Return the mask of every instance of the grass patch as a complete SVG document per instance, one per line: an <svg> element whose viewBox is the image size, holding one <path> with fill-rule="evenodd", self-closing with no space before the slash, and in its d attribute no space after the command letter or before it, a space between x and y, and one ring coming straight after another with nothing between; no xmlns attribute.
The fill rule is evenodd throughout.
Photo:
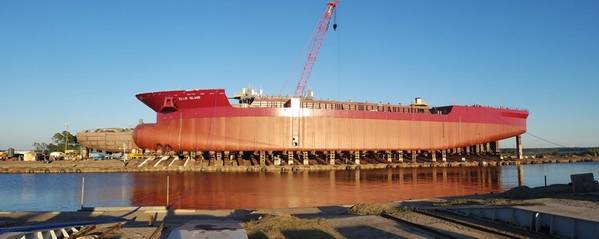
<svg viewBox="0 0 599 239"><path fill-rule="evenodd" d="M409 211L409 209L405 207L401 206L402 207L395 207L391 205L387 204L372 204L360 203L362 204L358 204L354 205L348 209L348 214L353 215L380 215L384 213L391 214L404 212Z"/></svg>
<svg viewBox="0 0 599 239"><path fill-rule="evenodd" d="M349 208L348 210L348 214L355 215L380 215L383 213L392 211L392 207L387 205L381 204L371 204L359 203L361 204L356 204Z"/></svg>

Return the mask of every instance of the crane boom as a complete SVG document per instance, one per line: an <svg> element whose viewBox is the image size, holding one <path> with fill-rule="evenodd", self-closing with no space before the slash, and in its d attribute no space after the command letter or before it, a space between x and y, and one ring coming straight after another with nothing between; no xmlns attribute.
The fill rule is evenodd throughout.
<svg viewBox="0 0 599 239"><path fill-rule="evenodd" d="M295 92L295 97L300 97L304 95L305 87L307 82L311 75L313 67L315 63L321 47L325 39L327 30L329 29L329 25L338 3L338 0L331 0L327 5L326 9L321 18L316 28L311 40L310 46L310 50L301 75L300 79L297 84Z"/></svg>

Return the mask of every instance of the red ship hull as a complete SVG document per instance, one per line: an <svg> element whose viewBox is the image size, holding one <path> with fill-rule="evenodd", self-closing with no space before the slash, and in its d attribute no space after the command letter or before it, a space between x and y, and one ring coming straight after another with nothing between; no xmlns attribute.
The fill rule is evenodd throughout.
<svg viewBox="0 0 599 239"><path fill-rule="evenodd" d="M364 150L434 150L449 149L493 142L525 133L528 111L478 106L455 106L441 107L447 112L435 114L428 113L385 112L361 110L344 110L284 107L272 108L263 107L253 108L236 107L230 104L223 90L194 90L190 91L171 91L141 94L137 95L140 100L157 112L157 123L138 125L134 132L134 141L141 149L161 149L177 151L319 151L336 150L341 151Z"/></svg>

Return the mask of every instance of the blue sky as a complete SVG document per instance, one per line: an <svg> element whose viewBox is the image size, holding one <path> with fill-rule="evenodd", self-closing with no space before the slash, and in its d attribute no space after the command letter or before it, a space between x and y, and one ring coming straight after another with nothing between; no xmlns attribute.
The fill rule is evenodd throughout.
<svg viewBox="0 0 599 239"><path fill-rule="evenodd" d="M302 69L308 41L325 4L323 0L295 1L59 1L30 1L0 0L0 81L2 88L0 104L0 147L31 148L32 142L49 141L52 133L64 129L67 122L73 131L102 127L133 127L141 117L146 122L154 122L154 113L134 97L136 93L171 89L224 88L231 94L248 85L261 88L268 94L292 94ZM318 97L328 98L408 103L420 95L432 105L477 104L525 108L530 111L529 132L567 146L599 146L599 107L599 1L517 1L403 1L391 0L369 1L345 0L338 7L339 31L329 33L308 85ZM525 146L534 147L552 146L525 135ZM511 141L505 141L504 146L512 146Z"/></svg>

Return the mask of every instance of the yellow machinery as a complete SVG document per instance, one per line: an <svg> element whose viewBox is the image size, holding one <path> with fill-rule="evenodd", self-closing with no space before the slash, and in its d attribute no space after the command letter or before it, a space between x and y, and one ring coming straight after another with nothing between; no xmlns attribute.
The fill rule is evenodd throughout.
<svg viewBox="0 0 599 239"><path fill-rule="evenodd" d="M143 154L135 153L130 153L128 154L127 155L128 159L139 159L143 158Z"/></svg>

